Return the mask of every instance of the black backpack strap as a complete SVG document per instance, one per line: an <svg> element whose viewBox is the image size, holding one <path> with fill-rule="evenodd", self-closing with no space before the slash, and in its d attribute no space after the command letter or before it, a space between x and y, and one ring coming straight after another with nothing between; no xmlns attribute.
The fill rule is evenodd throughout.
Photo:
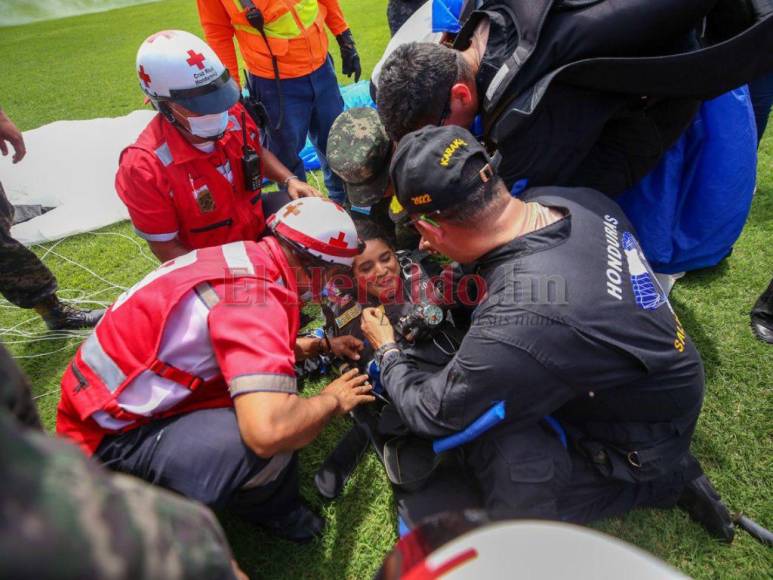
<svg viewBox="0 0 773 580"><path fill-rule="evenodd" d="M518 32L518 45L514 51L503 64L488 86L483 101L483 111L488 112L497 104L512 81L536 48L544 22L553 5L554 0L531 0L526 2L517 0L509 0L496 3L500 6L506 8L511 13ZM487 3L482 8L486 8Z"/></svg>
<svg viewBox="0 0 773 580"><path fill-rule="evenodd" d="M659 97L708 99L729 91L773 70L773 14L731 38L714 46L680 54L640 58L598 58L588 59L571 64L556 71L549 79L591 89L636 95Z"/></svg>

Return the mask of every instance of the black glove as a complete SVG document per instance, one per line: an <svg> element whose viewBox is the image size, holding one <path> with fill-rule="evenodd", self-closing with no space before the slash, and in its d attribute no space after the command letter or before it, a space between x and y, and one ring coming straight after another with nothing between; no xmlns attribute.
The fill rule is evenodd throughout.
<svg viewBox="0 0 773 580"><path fill-rule="evenodd" d="M342 61L342 71L345 76L350 77L353 73L355 82L359 81L362 71L361 69L360 58L356 49L353 37L350 29L347 29L336 37L339 45Z"/></svg>

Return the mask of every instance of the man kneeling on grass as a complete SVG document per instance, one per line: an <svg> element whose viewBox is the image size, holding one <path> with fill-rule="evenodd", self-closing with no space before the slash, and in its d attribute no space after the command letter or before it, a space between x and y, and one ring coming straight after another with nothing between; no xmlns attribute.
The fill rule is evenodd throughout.
<svg viewBox="0 0 773 580"><path fill-rule="evenodd" d="M586 523L647 506L660 507L681 506L715 536L731 542L734 531L729 515L689 448L702 404L704 385L702 360L658 285L619 206L595 190L551 187L532 188L520 199L511 197L480 144L464 128L428 126L405 136L399 144L390 168L397 195L422 237L422 244L474 269L485 284L485 296L473 311L471 327L453 356L441 370L429 373L404 353L387 318L375 308L362 313L362 331L376 353L381 382L405 424L417 435L434 439L461 432L499 400L506 404L506 420L460 448L462 461L479 486L486 509L501 517L534 517Z"/></svg>
<svg viewBox="0 0 773 580"><path fill-rule="evenodd" d="M78 351L62 380L62 396L57 415L57 431L115 470L127 472L217 508L229 507L246 519L292 541L306 542L321 532L323 521L301 502L298 491L296 451L313 441L331 419L373 399L365 376L353 370L328 385L317 397L298 398L293 362L323 352L354 357L362 342L348 336L326 341L315 338L297 338L301 304L333 276L346 272L361 249L351 218L335 203L319 198L305 198L287 204L268 222L274 237L195 250L161 266L119 298L107 312L101 323Z"/></svg>

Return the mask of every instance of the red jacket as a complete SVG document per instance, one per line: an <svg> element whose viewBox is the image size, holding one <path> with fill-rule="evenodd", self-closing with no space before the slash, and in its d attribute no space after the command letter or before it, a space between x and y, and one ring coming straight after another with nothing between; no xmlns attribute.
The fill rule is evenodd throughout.
<svg viewBox="0 0 773 580"><path fill-rule="evenodd" d="M243 107L238 103L230 109L229 128L212 153L204 153L192 145L160 114L153 119L135 142L121 153L115 184L117 193L127 207L135 229L140 236L149 241L170 241L176 237L191 250L241 240L257 240L264 232L265 224L260 193L245 191L241 161L243 140L241 126ZM249 144L260 154L259 131L249 115L245 115ZM217 168L226 164L231 170L232 182L220 173Z"/></svg>
<svg viewBox="0 0 773 580"><path fill-rule="evenodd" d="M106 434L128 431L155 419L189 412L199 409L232 406L232 397L251 392L267 391L296 393L294 346L299 324L299 304L294 276L277 241L270 237L260 242L239 242L194 251L164 264L122 295L108 310L94 331L80 347L62 379L62 393L57 414L57 432L75 441L88 455L93 454ZM197 335L192 358L183 344L183 363L173 367L168 360L161 360L159 354L170 350L167 331L176 309L185 300L192 300L204 316L184 320L186 336Z"/></svg>

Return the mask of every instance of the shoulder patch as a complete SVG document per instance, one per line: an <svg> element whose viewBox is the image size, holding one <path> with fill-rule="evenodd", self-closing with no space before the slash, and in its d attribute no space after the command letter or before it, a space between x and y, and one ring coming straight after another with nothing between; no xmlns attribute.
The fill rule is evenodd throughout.
<svg viewBox="0 0 773 580"><path fill-rule="evenodd" d="M174 159L170 150L167 143L163 142L155 151L155 154L164 166L168 166L172 164Z"/></svg>
<svg viewBox="0 0 773 580"><path fill-rule="evenodd" d="M335 324L339 329L345 326L357 317L362 313L362 307L359 303L355 303L353 306L345 311L335 319Z"/></svg>

